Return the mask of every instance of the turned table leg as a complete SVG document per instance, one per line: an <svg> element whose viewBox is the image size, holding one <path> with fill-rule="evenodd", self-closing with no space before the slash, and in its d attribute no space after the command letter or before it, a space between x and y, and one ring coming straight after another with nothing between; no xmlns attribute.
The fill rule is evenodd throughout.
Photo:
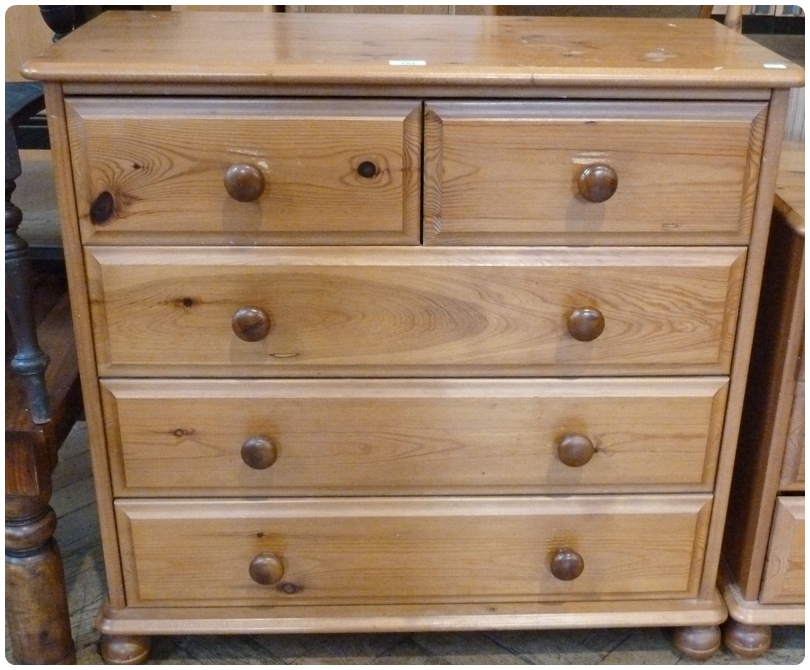
<svg viewBox="0 0 810 670"><path fill-rule="evenodd" d="M6 615L14 661L18 664L50 665L55 664L76 664L75 648L71 634L61 555L53 538L53 532L56 526L56 515L48 505L39 501L26 505L9 505L7 500L6 513Z"/></svg>
<svg viewBox="0 0 810 670"><path fill-rule="evenodd" d="M10 200L15 187L15 181L7 175L6 183L5 230L5 272L6 292L5 312L14 336L16 351L10 363L11 370L23 381L28 399L28 404L33 422L37 424L47 423L50 419L50 411L44 377L49 360L38 344L32 304L32 274L28 246L25 240L18 235L17 231L22 221L22 212Z"/></svg>
<svg viewBox="0 0 810 670"><path fill-rule="evenodd" d="M146 662L149 656L151 640L148 636L125 635L102 635L100 641L100 653L105 662L109 664L142 664Z"/></svg>
<svg viewBox="0 0 810 670"><path fill-rule="evenodd" d="M744 659L753 659L762 655L769 649L771 642L771 626L765 625L744 624L730 619L723 625L723 642L730 651Z"/></svg>
<svg viewBox="0 0 810 670"><path fill-rule="evenodd" d="M721 642L721 635L719 626L691 626L675 628L673 635L673 642L678 651L689 659L701 661L711 658L719 649Z"/></svg>

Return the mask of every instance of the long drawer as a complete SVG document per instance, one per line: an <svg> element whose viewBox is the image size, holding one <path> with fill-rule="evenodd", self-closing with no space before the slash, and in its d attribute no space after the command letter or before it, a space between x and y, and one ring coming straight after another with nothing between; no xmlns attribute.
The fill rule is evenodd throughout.
<svg viewBox="0 0 810 670"><path fill-rule="evenodd" d="M425 110L425 152L424 237L427 244L746 244L750 231L766 116L764 103L615 102L550 101L530 102L430 101Z"/></svg>
<svg viewBox="0 0 810 670"><path fill-rule="evenodd" d="M86 243L281 244L417 244L420 238L422 105L419 101L219 99L125 98L106 99L74 97L66 100L76 192L82 238Z"/></svg>
<svg viewBox="0 0 810 670"><path fill-rule="evenodd" d="M223 501L185 502L118 500L116 506L128 606L240 605L465 602L634 598L695 596L699 578L712 498L708 495L540 498L415 498L303 499L274 501Z"/></svg>
<svg viewBox="0 0 810 670"><path fill-rule="evenodd" d="M661 491L710 491L713 483L728 384L724 378L647 380L636 379L528 380L338 380L236 381L108 380L101 384L115 494L119 496L369 495L483 493Z"/></svg>
<svg viewBox="0 0 810 670"><path fill-rule="evenodd" d="M513 376L605 374L632 375L728 374L730 367L745 258L744 248L491 249L338 247L290 248L186 248L90 247L86 254L97 361L101 376Z"/></svg>

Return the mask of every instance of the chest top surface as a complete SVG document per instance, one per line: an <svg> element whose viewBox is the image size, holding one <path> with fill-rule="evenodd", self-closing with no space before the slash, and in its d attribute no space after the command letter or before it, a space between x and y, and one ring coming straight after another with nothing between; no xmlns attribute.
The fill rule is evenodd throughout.
<svg viewBox="0 0 810 670"><path fill-rule="evenodd" d="M499 87L604 86L615 88L687 87L696 88L785 88L803 84L803 69L709 19L632 19L442 16L323 15L184 12L106 12L49 49L46 54L27 63L22 72L31 79L70 82L192 84L204 83L346 85Z"/></svg>

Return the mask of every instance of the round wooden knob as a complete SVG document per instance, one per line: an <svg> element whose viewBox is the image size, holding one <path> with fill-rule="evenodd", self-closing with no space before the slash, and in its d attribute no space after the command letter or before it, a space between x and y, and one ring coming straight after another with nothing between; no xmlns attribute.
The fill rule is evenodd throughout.
<svg viewBox="0 0 810 670"><path fill-rule="evenodd" d="M284 566L281 558L274 554L270 553L261 553L252 560L249 566L249 574L252 580L257 583L263 585L272 585L278 583L282 578L284 574Z"/></svg>
<svg viewBox="0 0 810 670"><path fill-rule="evenodd" d="M591 307L576 308L570 315L568 319L567 326L570 335L575 339L582 342L587 342L597 339L602 333L605 326L605 320L603 315L598 309Z"/></svg>
<svg viewBox="0 0 810 670"><path fill-rule="evenodd" d="M256 435L248 438L243 444L241 448L241 457L245 464L254 469L260 470L268 468L274 464L278 456L278 452L277 448L270 438L263 435Z"/></svg>
<svg viewBox="0 0 810 670"><path fill-rule="evenodd" d="M594 203L604 202L614 195L618 186L618 176L614 169L607 165L600 164L586 166L581 172L577 180L577 187L580 194L585 200Z"/></svg>
<svg viewBox="0 0 810 670"><path fill-rule="evenodd" d="M583 466L589 462L595 453L595 449L592 441L587 437L580 434L573 433L562 436L558 442L557 447L558 456L561 462L567 466L572 467L579 467Z"/></svg>
<svg viewBox="0 0 810 670"><path fill-rule="evenodd" d="M371 161L364 161L359 164L357 168L357 172L361 177L369 179L373 178L377 174L378 170L376 164Z"/></svg>
<svg viewBox="0 0 810 670"><path fill-rule="evenodd" d="M254 165L246 164L235 164L228 168L225 174L224 182L227 193L236 200L242 202L249 202L257 200L262 194L265 188L265 179L261 170Z"/></svg>
<svg viewBox="0 0 810 670"><path fill-rule="evenodd" d="M567 548L559 548L551 562L550 568L554 577L563 581L570 581L575 579L581 575L584 569L584 559L576 552Z"/></svg>
<svg viewBox="0 0 810 670"><path fill-rule="evenodd" d="M261 340L266 337L270 330L271 326L271 322L267 313L260 308L250 307L246 307L240 309L235 312L232 318L232 327L235 334L241 339L248 342L256 342Z"/></svg>

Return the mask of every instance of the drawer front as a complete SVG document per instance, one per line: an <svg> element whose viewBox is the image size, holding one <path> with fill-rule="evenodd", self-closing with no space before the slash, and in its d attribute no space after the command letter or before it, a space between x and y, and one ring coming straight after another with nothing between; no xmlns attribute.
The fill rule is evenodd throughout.
<svg viewBox="0 0 810 670"><path fill-rule="evenodd" d="M128 606L241 605L464 602L599 599L695 596L710 510L709 495L542 498L375 498L272 501L234 501L180 502L119 500L116 504Z"/></svg>
<svg viewBox="0 0 810 670"><path fill-rule="evenodd" d="M750 233L767 107L764 103L544 102L454 102L429 102L425 119L425 209L424 238L427 244L654 244L659 245L746 244Z"/></svg>
<svg viewBox="0 0 810 670"><path fill-rule="evenodd" d="M780 490L804 491L805 487L805 383L802 375L801 381L796 382L793 404L787 430L785 452L780 481Z"/></svg>
<svg viewBox="0 0 810 670"><path fill-rule="evenodd" d="M83 241L93 243L270 244L305 243L418 244L420 235L421 103L413 101L327 101L69 98L67 106L77 202Z"/></svg>
<svg viewBox="0 0 810 670"><path fill-rule="evenodd" d="M692 379L483 380L239 381L112 380L101 383L115 493L119 496L370 495L412 494L637 491L708 491L712 489L728 384L724 378Z"/></svg>
<svg viewBox="0 0 810 670"><path fill-rule="evenodd" d="M193 249L96 247L88 250L87 260L98 365L102 376L429 376L631 374L728 374L745 258L745 249L538 249L342 248L273 248Z"/></svg>
<svg viewBox="0 0 810 670"><path fill-rule="evenodd" d="M766 604L799 604L805 602L805 501L804 496L782 496L777 499L764 573L760 601Z"/></svg>

